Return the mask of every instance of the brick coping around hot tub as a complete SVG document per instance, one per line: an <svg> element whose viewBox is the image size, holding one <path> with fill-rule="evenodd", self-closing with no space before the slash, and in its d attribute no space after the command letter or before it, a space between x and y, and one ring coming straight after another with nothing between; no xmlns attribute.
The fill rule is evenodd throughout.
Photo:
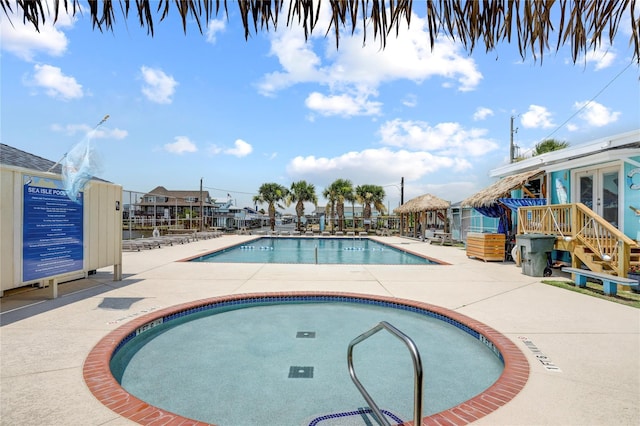
<svg viewBox="0 0 640 426"><path fill-rule="evenodd" d="M250 293L229 295L194 301L159 310L134 319L111 332L94 347L86 359L83 368L83 377L92 394L108 408L125 418L143 425L208 425L210 424L186 418L151 405L135 397L122 388L113 376L110 369L110 361L116 349L138 329L156 320L181 313L194 312L207 306L262 299L274 300L288 298L292 301L299 299L327 297L337 301L341 298L384 303L395 305L399 308L423 310L453 320L463 328L467 328L484 336L483 342L496 348L504 364L504 369L497 381L483 392L468 400L451 408L423 418L422 425L466 425L487 415L506 404L522 390L529 377L529 364L524 355L511 340L487 325L459 313L438 306L410 300L391 297L341 292L270 292L268 293Z"/></svg>

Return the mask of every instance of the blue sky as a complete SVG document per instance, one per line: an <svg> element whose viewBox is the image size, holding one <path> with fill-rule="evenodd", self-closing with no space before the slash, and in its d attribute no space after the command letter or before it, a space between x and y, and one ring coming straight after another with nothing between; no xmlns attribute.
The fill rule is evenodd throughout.
<svg viewBox="0 0 640 426"><path fill-rule="evenodd" d="M199 189L200 179L214 198L223 199L230 193L239 205L253 205L251 199L263 182L277 182L287 187L302 178L315 185L320 201L323 188L337 178L349 179L355 184L383 185L387 194L386 205L393 209L399 204L401 177L405 182L405 201L426 192L456 203L492 183L488 171L508 162L511 116L517 129L513 139L524 155L538 142L550 136L574 145L640 128L640 69L631 56L629 20L623 21L614 45L605 44L573 64L568 49L546 52L543 61L520 57L516 44L505 44L487 54L482 47L470 54L446 37L438 38L432 52L424 21L415 16L398 38L390 37L385 50L370 35L365 46L361 31L343 36L337 51L333 36L324 37L328 17L323 13L318 29L306 44L301 28L281 25L277 32L260 32L245 40L237 9L231 4L228 21L221 13L201 35L191 21L185 36L175 9L164 22L157 22L153 39L138 24L134 12L126 23L119 13L114 32L93 31L87 16L62 17L54 27L49 19L39 34L16 17L10 25L1 13L1 138L4 143L55 161L86 136L107 113L110 118L93 133L92 143L102 164L97 175L131 190L146 192L159 185L176 190ZM414 11L421 15L421 2L414 2Z"/></svg>

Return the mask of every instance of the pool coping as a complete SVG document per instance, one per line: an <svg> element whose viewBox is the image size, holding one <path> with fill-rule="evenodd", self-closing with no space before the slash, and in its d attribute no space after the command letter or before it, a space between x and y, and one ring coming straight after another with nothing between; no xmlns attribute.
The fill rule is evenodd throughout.
<svg viewBox="0 0 640 426"><path fill-rule="evenodd" d="M351 298L383 302L426 310L449 318L479 333L498 349L504 362L504 369L498 380L483 392L449 409L422 418L421 425L466 425L488 415L511 401L524 387L529 377L530 367L525 356L515 343L496 330L472 318L448 309L427 303L393 297L343 292L293 291L284 292L245 293L221 296L193 301L165 308L134 319L106 335L94 347L85 360L83 367L83 378L92 394L105 406L121 416L142 425L211 425L207 423L193 420L154 406L135 397L122 388L110 372L110 361L115 350L127 336L156 319L206 305L250 299L263 298L312 297ZM414 424L408 421L405 425Z"/></svg>
<svg viewBox="0 0 640 426"><path fill-rule="evenodd" d="M259 235L245 241L220 247L209 251L178 260L178 262L188 262L220 252L262 239L290 239L294 240L305 239L319 239L323 240L330 239L340 239L349 240L353 238L342 236L326 236L322 237L314 236L278 236L272 237ZM449 263L400 246L390 244L377 238L371 238L365 236L363 237L355 237L359 239L369 239L374 242L391 248L420 258L425 259L438 265L452 265ZM235 262L225 261L224 263L237 264L254 263L258 264L266 262ZM406 264L390 264L384 263L379 265L403 266ZM337 265L333 263L321 263L324 265ZM366 265L368 264L353 263L357 265ZM293 264L291 263L277 263L280 264ZM306 264L313 265L313 263L303 263ZM352 263L342 263L348 265Z"/></svg>

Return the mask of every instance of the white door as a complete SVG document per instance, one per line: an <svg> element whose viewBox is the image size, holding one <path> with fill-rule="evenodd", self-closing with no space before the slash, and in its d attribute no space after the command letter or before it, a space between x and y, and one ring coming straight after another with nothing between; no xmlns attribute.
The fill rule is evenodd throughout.
<svg viewBox="0 0 640 426"><path fill-rule="evenodd" d="M598 169L584 170L576 173L576 200L584 204L617 228L619 227L619 198L620 194L619 189L619 167L609 167Z"/></svg>

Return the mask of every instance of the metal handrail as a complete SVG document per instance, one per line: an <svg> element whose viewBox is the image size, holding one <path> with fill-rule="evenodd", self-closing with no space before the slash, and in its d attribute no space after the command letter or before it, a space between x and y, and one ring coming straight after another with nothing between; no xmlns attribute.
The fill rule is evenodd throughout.
<svg viewBox="0 0 640 426"><path fill-rule="evenodd" d="M353 364L353 347L384 328L404 343L410 351L414 367L414 425L420 425L422 416L422 393L423 373L421 359L417 347L411 338L406 335L392 325L385 321L383 321L368 331L353 339L349 345L347 355L349 372L352 380L366 401L373 412L379 424L386 426L390 426L390 424L384 416L377 405L356 376Z"/></svg>

